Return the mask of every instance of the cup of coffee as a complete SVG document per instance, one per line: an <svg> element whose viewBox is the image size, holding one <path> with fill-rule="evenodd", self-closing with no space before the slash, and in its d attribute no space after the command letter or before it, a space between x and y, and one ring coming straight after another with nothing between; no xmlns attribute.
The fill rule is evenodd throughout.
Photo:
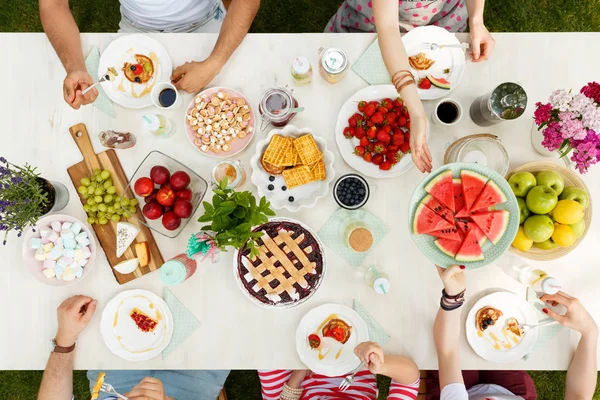
<svg viewBox="0 0 600 400"><path fill-rule="evenodd" d="M461 120L463 113L462 107L459 102L453 99L449 98L445 98L440 101L436 105L432 118L433 122L440 125L451 126L457 124Z"/></svg>
<svg viewBox="0 0 600 400"><path fill-rule="evenodd" d="M153 104L157 107L161 109L171 109L176 108L180 106L182 102L177 90L175 86L169 82L158 82L153 88L151 92L151 97Z"/></svg>

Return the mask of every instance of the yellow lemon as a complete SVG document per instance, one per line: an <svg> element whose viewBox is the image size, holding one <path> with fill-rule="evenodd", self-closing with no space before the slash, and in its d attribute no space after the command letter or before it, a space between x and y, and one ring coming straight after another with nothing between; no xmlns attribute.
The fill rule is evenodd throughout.
<svg viewBox="0 0 600 400"><path fill-rule="evenodd" d="M528 238L524 231L523 226L520 226L516 236L513 242L512 241L512 246L521 251L526 252L530 250L533 244L532 240Z"/></svg>
<svg viewBox="0 0 600 400"><path fill-rule="evenodd" d="M583 206L579 203L573 200L560 200L555 207L552 212L553 217L558 223L566 225L570 225L575 224L582 220L584 216L584 210Z"/></svg>
<svg viewBox="0 0 600 400"><path fill-rule="evenodd" d="M576 239L575 231L574 233L573 229L568 225L563 225L556 222L554 232L552 236L552 240L558 245L563 247L567 247L572 246Z"/></svg>

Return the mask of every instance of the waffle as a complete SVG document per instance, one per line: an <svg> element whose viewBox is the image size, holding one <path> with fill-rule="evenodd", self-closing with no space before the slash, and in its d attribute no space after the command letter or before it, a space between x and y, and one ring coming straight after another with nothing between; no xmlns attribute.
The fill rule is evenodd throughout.
<svg viewBox="0 0 600 400"><path fill-rule="evenodd" d="M409 63L411 67L417 70L426 70L430 68L435 62L435 61L430 59L426 57L425 53L422 52L410 57L409 58Z"/></svg>
<svg viewBox="0 0 600 400"><path fill-rule="evenodd" d="M313 181L321 181L326 179L326 175L325 164L322 158L319 161L309 167L311 172Z"/></svg>
<svg viewBox="0 0 600 400"><path fill-rule="evenodd" d="M309 167L305 165L303 166L296 167L289 169L283 171L283 176L285 180L286 184L289 189L309 183L313 181L313 178Z"/></svg>
<svg viewBox="0 0 600 400"><path fill-rule="evenodd" d="M294 138L289 138L290 143L292 144L289 149L286 153L283 161L281 166L286 167L292 167L297 165L298 158L298 153L295 146L293 144L295 140Z"/></svg>
<svg viewBox="0 0 600 400"><path fill-rule="evenodd" d="M305 166L314 164L322 158L322 154L319 150L316 144L312 135L306 134L296 139L293 143L298 153L300 159Z"/></svg>
<svg viewBox="0 0 600 400"><path fill-rule="evenodd" d="M266 172L272 175L281 175L283 171L286 168L282 167L279 167L268 163L264 161L264 153L260 161L261 165L265 172Z"/></svg>
<svg viewBox="0 0 600 400"><path fill-rule="evenodd" d="M271 140L263 156L264 162L278 167L281 167L286 157L287 152L292 145L291 141L287 138L283 137L279 135L274 135Z"/></svg>

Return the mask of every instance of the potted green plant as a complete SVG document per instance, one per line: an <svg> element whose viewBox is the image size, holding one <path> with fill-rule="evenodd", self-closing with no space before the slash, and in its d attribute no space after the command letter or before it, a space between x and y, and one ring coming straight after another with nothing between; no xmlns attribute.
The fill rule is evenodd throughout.
<svg viewBox="0 0 600 400"><path fill-rule="evenodd" d="M4 157L0 157L0 231L4 231L3 245L7 243L7 236L10 231L16 231L19 238L26 226L34 226L40 217L52 211L58 211L65 207L68 202L69 194L65 186L57 182L52 182L40 177L35 168L26 163L23 167L8 162Z"/></svg>
<svg viewBox="0 0 600 400"><path fill-rule="evenodd" d="M205 201L203 204L205 211L198 221L211 224L201 227L205 231L210 231L210 235L214 240L216 245L220 251L224 251L230 246L241 250L246 244L253 255L259 255L255 240L263 235L262 233L252 232L252 227L268 222L268 217L276 214L270 207L270 203L263 196L258 203L250 191L237 192L227 188L227 179L225 179L213 188L214 195L211 203Z"/></svg>

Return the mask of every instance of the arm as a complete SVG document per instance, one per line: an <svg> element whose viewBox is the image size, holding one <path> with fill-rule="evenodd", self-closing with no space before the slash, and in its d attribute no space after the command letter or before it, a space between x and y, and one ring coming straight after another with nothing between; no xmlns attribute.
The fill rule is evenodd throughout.
<svg viewBox="0 0 600 400"><path fill-rule="evenodd" d="M207 59L201 62L189 62L176 68L173 72L171 79L177 88L189 92L198 92L205 86L218 74L245 37L260 6L260 0L235 0L231 4L222 25L221 30L213 51Z"/></svg>
<svg viewBox="0 0 600 400"><path fill-rule="evenodd" d="M415 382L419 379L419 370L414 361L404 356L392 355L384 355L382 348L377 343L371 342L364 342L355 347L355 353L360 360L363 361L371 373L384 375L389 377L397 383L405 385L409 385Z"/></svg>
<svg viewBox="0 0 600 400"><path fill-rule="evenodd" d="M556 294L542 296L541 300L545 301L554 302L564 305L567 311L565 315L561 315L549 309L543 309L544 312L564 326L580 332L582 336L568 370L566 381L565 400L585 400L592 399L594 394L597 382L597 353L598 331L596 323L578 299L572 297L560 291Z"/></svg>
<svg viewBox="0 0 600 400"><path fill-rule="evenodd" d="M373 0L373 10L378 34L379 46L387 69L391 78L399 71L409 69L408 57L402 41L398 25L398 2L391 0ZM411 132L410 143L413 160L421 172L431 172L432 166L432 159L426 141L427 117L422 103L418 94L416 85L411 84L402 88L399 93L406 105L410 114Z"/></svg>
<svg viewBox="0 0 600 400"><path fill-rule="evenodd" d="M88 324L96 309L96 301L84 296L75 296L68 299L60 305L57 311L58 317L58 331L55 339L58 346L65 347L71 347L75 342L79 334ZM73 385L72 373L73 369L74 352L64 354L53 353L51 354L44 372L38 396L38 400L68 400L72 399Z"/></svg>
<svg viewBox="0 0 600 400"><path fill-rule="evenodd" d="M484 24L484 12L485 0L466 0L469 19L469 28L472 47L472 60L476 62L488 59L492 52L495 45L495 41L487 29Z"/></svg>

